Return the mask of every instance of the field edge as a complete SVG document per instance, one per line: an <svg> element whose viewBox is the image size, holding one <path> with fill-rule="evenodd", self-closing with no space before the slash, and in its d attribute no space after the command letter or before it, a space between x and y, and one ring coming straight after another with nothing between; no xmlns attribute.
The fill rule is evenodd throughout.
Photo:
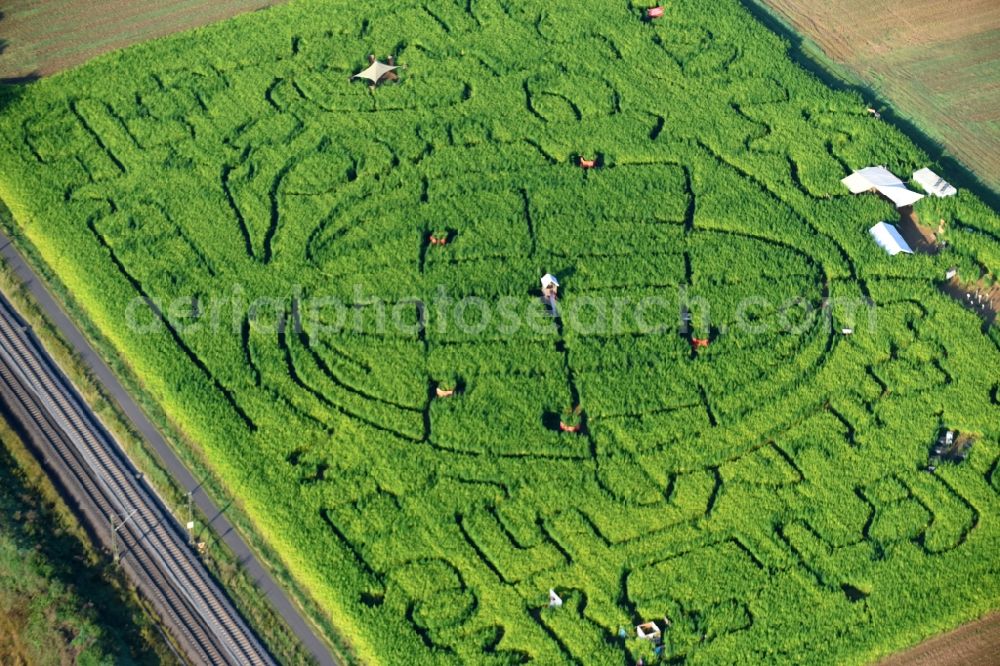
<svg viewBox="0 0 1000 666"><path fill-rule="evenodd" d="M956 155L939 139L934 136L935 132L887 99L885 93L875 87L849 66L839 62L827 55L820 45L807 34L799 31L786 16L767 4L767 0L739 0L749 13L769 30L788 43L787 55L793 62L819 78L824 84L837 90L855 93L879 108L885 121L893 125L930 157L931 161L941 164L948 173L948 180L958 187L968 189L992 209L1000 211L1000 184L992 185L984 180L975 170Z"/></svg>
<svg viewBox="0 0 1000 666"><path fill-rule="evenodd" d="M114 343L101 334L85 309L67 289L62 278L44 258L42 251L17 223L16 200L3 190L4 183L0 182L0 227L35 271L44 278L46 289L56 296L61 306L125 387L188 468L197 475L205 492L220 506L227 505L219 499L234 497L212 466L202 458L198 448L184 430L168 418L162 406L142 383L135 371L114 348ZM129 420L68 343L24 290L17 277L11 275L6 262L0 260L0 285L90 405L103 423L125 448L132 460L176 515L186 501L186 495L162 466L157 456L131 426ZM354 647L318 607L314 598L292 577L288 568L264 536L251 526L256 524L241 502L230 502L225 513L255 554L268 568L321 637L334 656L343 664L363 663L356 660ZM254 581L250 580L226 545L214 534L202 559L218 582L227 590L241 612L246 614L255 628L274 621L283 622L265 599ZM209 516L201 515L199 524L207 525ZM278 655L287 654L287 650L277 650ZM293 635L287 631L281 633L286 637Z"/></svg>

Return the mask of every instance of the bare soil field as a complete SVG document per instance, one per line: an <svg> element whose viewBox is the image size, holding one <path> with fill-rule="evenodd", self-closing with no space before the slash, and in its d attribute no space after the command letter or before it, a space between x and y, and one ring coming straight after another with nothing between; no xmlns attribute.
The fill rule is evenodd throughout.
<svg viewBox="0 0 1000 666"><path fill-rule="evenodd" d="M987 327L994 324L1000 311L1000 285L992 285L982 280L966 283L961 282L956 277L941 285L942 291L961 303L965 307L982 317ZM1000 634L995 639L997 650L1000 654Z"/></svg>
<svg viewBox="0 0 1000 666"><path fill-rule="evenodd" d="M36 77L49 75L82 63L96 55L175 32L208 24L242 13L277 4L278 0L118 0L111 2L100 2L96 0L11 0L0 5L0 80L29 80Z"/></svg>
<svg viewBox="0 0 1000 666"><path fill-rule="evenodd" d="M798 30L817 43L830 58L849 67L931 137L939 141L994 191L1000 191L1000 4L994 0L916 0L905 4L888 0L831 0L822 4L811 0L764 0Z"/></svg>
<svg viewBox="0 0 1000 666"><path fill-rule="evenodd" d="M912 206L907 206L899 209L900 217L898 227L902 236L914 250L930 254L936 254L939 250L935 233L929 228L921 223Z"/></svg>
<svg viewBox="0 0 1000 666"><path fill-rule="evenodd" d="M964 625L953 631L931 639L882 661L878 666L991 666L997 663L997 656L1000 651L1000 614L993 614L974 622Z"/></svg>

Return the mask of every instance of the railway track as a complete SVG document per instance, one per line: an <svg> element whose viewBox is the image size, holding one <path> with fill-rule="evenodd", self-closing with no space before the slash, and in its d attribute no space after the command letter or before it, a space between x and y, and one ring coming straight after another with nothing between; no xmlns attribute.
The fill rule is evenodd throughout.
<svg viewBox="0 0 1000 666"><path fill-rule="evenodd" d="M145 484L111 437L4 298L0 296L0 395L36 438L67 490L74 495L98 536L117 541L125 569L161 615L164 622L193 664L269 665L275 662L218 585L210 576L186 542L186 536L162 502Z"/></svg>

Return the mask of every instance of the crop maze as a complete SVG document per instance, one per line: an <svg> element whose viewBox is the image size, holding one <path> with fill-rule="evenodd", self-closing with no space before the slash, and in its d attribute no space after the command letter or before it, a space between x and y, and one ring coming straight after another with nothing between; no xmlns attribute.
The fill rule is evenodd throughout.
<svg viewBox="0 0 1000 666"><path fill-rule="evenodd" d="M19 126L34 171L55 183L77 219L66 237L110 263L119 289L108 312L124 313L136 297L162 316L141 321L181 377L215 402L179 410L220 409L220 434L203 446L247 494L265 487L282 518L302 525L287 553L303 553L309 581L327 578L337 611L389 633L372 643L490 663L617 662L646 648L618 630L668 616L667 653L676 659L772 661L847 650L879 616L908 627L920 621L900 591L918 585L920 566L957 567L988 513L1000 508L995 442L961 469L925 474L926 450L949 415L968 409L987 434L1000 419L996 382L980 390L998 351L924 275L876 254L863 226L890 209L873 197L850 197L838 180L868 162L909 165L920 155L895 129L869 119L852 96L833 92L775 55L781 45L732 3L696 3L662 23L645 24L626 2L601 2L603 20L571 20L539 3L400 3L391 16L352 16L295 33L269 51L246 53L241 61L152 66L104 97L69 91L47 100ZM538 316L538 278L547 271L560 277L562 317L511 330L483 311L505 298ZM347 80L371 49L407 65L400 82L371 90ZM584 412L582 433L559 433L559 412L579 404ZM695 352L678 314L686 310L711 346ZM457 376L457 395L435 398L434 385ZM819 634L799 630L802 612L816 613ZM566 601L561 609L546 607L549 587ZM595 170L577 168L580 155L598 159ZM438 229L450 237L446 246L428 243Z"/></svg>

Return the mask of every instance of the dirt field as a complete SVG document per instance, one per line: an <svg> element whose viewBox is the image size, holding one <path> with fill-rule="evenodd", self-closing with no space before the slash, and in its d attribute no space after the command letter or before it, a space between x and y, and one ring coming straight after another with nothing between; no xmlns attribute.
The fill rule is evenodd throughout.
<svg viewBox="0 0 1000 666"><path fill-rule="evenodd" d="M992 666L997 663L1000 652L1000 614L993 614L975 622L967 624L951 632L926 641L910 649L879 662L879 666Z"/></svg>
<svg viewBox="0 0 1000 666"><path fill-rule="evenodd" d="M21 80L48 75L79 64L99 54L136 43L221 20L237 14L276 4L280 0L116 0L109 2L94 0L9 0L0 4L0 80Z"/></svg>
<svg viewBox="0 0 1000 666"><path fill-rule="evenodd" d="M763 0L824 49L829 56L856 71L870 85L893 104L899 114L914 120L928 135L939 140L986 184L1000 193L1000 3L995 0L915 0L905 3L885 0Z"/></svg>
<svg viewBox="0 0 1000 666"><path fill-rule="evenodd" d="M935 233L929 228L921 223L912 206L906 206L899 209L900 218L898 228L904 239L915 251L936 255L939 250Z"/></svg>
<svg viewBox="0 0 1000 666"><path fill-rule="evenodd" d="M982 281L966 283L962 283L955 277L940 286L944 292L984 319L986 327L994 324L1000 311L1000 285L991 285ZM997 640L1000 644L1000 635Z"/></svg>

